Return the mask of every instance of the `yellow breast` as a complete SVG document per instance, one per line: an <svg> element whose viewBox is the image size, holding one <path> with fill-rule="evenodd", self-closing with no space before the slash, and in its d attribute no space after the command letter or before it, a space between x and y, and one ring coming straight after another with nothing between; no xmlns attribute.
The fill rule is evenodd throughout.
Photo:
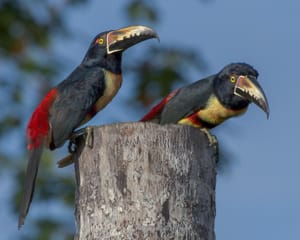
<svg viewBox="0 0 300 240"><path fill-rule="evenodd" d="M114 97L117 93L122 83L122 75L120 74L115 74L109 71L105 70L102 71L104 71L106 82L105 80L106 85L105 92L104 90L103 96L100 97L96 103L94 107L94 111L98 112L99 111L105 107Z"/></svg>
<svg viewBox="0 0 300 240"><path fill-rule="evenodd" d="M97 100L92 109L91 112L88 113L84 119L80 124L81 125L85 123L91 119L94 115L105 107L114 97L117 93L122 83L122 75L120 74L115 74L109 71L105 70L103 70L105 77L105 82L106 86L102 96Z"/></svg>
<svg viewBox="0 0 300 240"><path fill-rule="evenodd" d="M207 104L205 108L200 110L198 113L199 118L209 123L218 125L227 119L231 117L240 115L244 113L247 109L248 108L246 108L239 110L235 110L229 109L223 106L215 95L212 95L209 99Z"/></svg>
<svg viewBox="0 0 300 240"><path fill-rule="evenodd" d="M227 119L231 117L240 115L244 113L247 109L248 108L246 108L239 110L235 110L229 109L223 106L215 95L212 95L209 99L204 109L199 110L198 112L180 120L178 123L180 124L189 125L195 127L202 127L201 122L202 121L206 122L212 125L217 125L221 123Z"/></svg>

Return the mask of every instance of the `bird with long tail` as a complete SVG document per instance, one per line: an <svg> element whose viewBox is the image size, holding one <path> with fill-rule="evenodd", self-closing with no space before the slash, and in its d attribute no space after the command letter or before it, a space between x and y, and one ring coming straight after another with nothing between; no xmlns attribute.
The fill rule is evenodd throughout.
<svg viewBox="0 0 300 240"><path fill-rule="evenodd" d="M117 93L122 83L122 52L128 48L138 43L151 38L159 38L153 29L143 26L130 26L120 29L103 32L97 35L92 41L87 52L82 61L69 76L55 87L50 90L42 100L33 113L27 127L27 146L29 153L29 159L25 179L23 196L22 197L18 225L19 229L23 225L33 197L34 190L40 159L45 148L52 150L62 146L67 140L71 138L77 128L89 120L109 103Z"/></svg>

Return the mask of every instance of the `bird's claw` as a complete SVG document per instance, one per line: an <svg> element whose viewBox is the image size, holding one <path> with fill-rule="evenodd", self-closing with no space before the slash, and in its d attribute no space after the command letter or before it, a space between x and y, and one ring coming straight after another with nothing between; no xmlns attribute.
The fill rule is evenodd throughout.
<svg viewBox="0 0 300 240"><path fill-rule="evenodd" d="M89 148L93 148L94 142L94 134L93 127L88 126L88 127L85 128L85 145L89 147Z"/></svg>
<svg viewBox="0 0 300 240"><path fill-rule="evenodd" d="M69 140L68 150L70 154L64 158L57 162L59 168L62 168L67 166L73 163L74 161L74 154L76 153L78 144L78 138L83 136L85 140L85 146L87 146L91 148L93 148L94 139L93 128L91 127L87 127L78 130L73 133Z"/></svg>
<svg viewBox="0 0 300 240"><path fill-rule="evenodd" d="M209 141L209 146L217 146L218 142L216 137L210 133L208 129L206 128L201 128L200 130L205 133Z"/></svg>
<svg viewBox="0 0 300 240"><path fill-rule="evenodd" d="M209 147L213 147L215 151L214 150L216 158L216 162L218 162L219 156L219 148L218 141L215 135L212 135L207 128L204 128L200 129L207 137L209 141Z"/></svg>
<svg viewBox="0 0 300 240"><path fill-rule="evenodd" d="M93 127L88 126L88 127L80 129L74 132L70 138L69 141L68 149L70 153L75 153L77 149L77 142L78 138L83 136L85 140L85 146L87 146L91 148L93 148L94 138Z"/></svg>
<svg viewBox="0 0 300 240"><path fill-rule="evenodd" d="M68 146L68 149L69 153L73 154L74 153L75 153L77 149L77 145L76 145L75 141L70 139Z"/></svg>

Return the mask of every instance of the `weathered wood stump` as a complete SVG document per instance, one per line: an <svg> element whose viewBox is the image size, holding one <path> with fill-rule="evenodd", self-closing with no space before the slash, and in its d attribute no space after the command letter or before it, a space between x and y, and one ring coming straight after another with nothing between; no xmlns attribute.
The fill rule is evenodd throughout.
<svg viewBox="0 0 300 240"><path fill-rule="evenodd" d="M151 123L123 123L94 127L94 143L92 148L83 144L78 149L75 164L77 185L75 210L77 226L77 234L75 238L81 240L104 239L193 239L214 240L216 165L215 147L209 145L206 134L191 127L176 125L159 125Z"/></svg>

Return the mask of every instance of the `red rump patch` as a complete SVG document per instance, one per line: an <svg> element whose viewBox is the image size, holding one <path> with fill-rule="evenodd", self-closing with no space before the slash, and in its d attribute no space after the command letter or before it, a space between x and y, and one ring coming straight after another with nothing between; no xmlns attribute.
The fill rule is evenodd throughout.
<svg viewBox="0 0 300 240"><path fill-rule="evenodd" d="M27 146L28 150L31 150L40 146L44 141L47 137L49 132L49 110L51 106L57 95L57 91L54 87L53 89L48 92L48 93L43 99L33 113L27 127L27 140L28 144Z"/></svg>
<svg viewBox="0 0 300 240"><path fill-rule="evenodd" d="M187 118L191 123L191 124L200 128L204 127L203 126L203 124L200 119L198 115L198 112L196 112L192 114L187 117Z"/></svg>
<svg viewBox="0 0 300 240"><path fill-rule="evenodd" d="M164 107L170 100L172 98L178 93L179 89L177 89L172 92L159 103L150 110L150 112L145 115L140 121L144 122L147 121L151 120L157 116L159 114L160 114Z"/></svg>

